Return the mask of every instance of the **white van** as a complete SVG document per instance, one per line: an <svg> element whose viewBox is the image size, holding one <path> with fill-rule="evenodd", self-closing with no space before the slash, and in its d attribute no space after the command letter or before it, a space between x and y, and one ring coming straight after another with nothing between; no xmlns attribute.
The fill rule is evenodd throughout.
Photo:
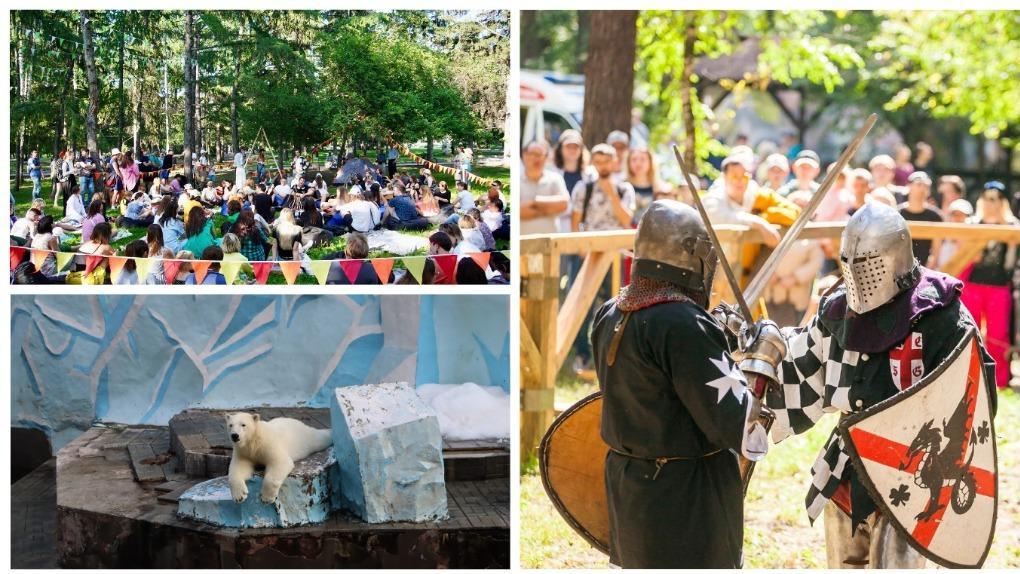
<svg viewBox="0 0 1020 574"><path fill-rule="evenodd" d="M522 146L542 137L553 147L561 134L565 129L575 129L580 131L583 114L584 92L584 77L579 75L567 75L544 71L520 70L521 142Z"/></svg>

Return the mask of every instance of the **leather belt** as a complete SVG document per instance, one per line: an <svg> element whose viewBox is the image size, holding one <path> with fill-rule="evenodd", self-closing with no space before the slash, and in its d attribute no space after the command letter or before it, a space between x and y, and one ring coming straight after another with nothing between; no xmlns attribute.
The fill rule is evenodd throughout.
<svg viewBox="0 0 1020 574"><path fill-rule="evenodd" d="M653 481L656 480L663 467L670 462L685 460L696 460L710 457L723 451L725 449L719 449L702 455L694 456L679 456L643 457L623 452L610 446L609 450L614 453L625 457L639 460L652 461L656 464L656 471L652 478Z"/></svg>

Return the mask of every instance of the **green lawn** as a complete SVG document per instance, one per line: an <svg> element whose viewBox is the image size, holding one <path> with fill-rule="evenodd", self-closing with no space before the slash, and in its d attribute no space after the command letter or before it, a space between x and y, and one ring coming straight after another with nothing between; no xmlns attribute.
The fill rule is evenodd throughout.
<svg viewBox="0 0 1020 574"><path fill-rule="evenodd" d="M814 527L809 524L804 506L804 499L810 480L810 468L837 419L836 415L830 414L808 432L772 446L766 459L757 466L745 503L744 552L746 569L825 568L824 528L820 520ZM533 462L522 467L520 509L521 522L520 533L521 565L526 568L604 568L608 566L607 557L589 546L563 521L546 496ZM998 519L995 538L985 568L1020 569L1020 435L1020 395L1013 391L1001 391L999 397L999 410L995 419L1000 473ZM594 390L594 385L570 381L565 391L572 396L582 396ZM561 400L558 386L557 403Z"/></svg>

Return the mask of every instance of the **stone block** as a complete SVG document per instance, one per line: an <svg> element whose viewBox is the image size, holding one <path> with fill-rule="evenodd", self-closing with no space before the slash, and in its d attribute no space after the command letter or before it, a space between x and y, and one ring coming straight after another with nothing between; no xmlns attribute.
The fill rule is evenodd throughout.
<svg viewBox="0 0 1020 574"><path fill-rule="evenodd" d="M410 383L381 383L340 388L334 391L331 403L331 425L337 457L340 461L341 498L343 507L370 523L393 522L421 522L443 519L448 516L441 434L435 412L419 397Z"/></svg>
<svg viewBox="0 0 1020 574"><path fill-rule="evenodd" d="M296 463L294 469L282 484L277 501L272 504L264 504L259 498L263 477L260 471L247 481L248 497L241 503L237 503L232 499L227 476L223 476L197 484L182 494L179 499L178 515L220 526L240 528L257 528L286 527L324 522L339 506L339 471L334 450L330 448L314 454Z"/></svg>

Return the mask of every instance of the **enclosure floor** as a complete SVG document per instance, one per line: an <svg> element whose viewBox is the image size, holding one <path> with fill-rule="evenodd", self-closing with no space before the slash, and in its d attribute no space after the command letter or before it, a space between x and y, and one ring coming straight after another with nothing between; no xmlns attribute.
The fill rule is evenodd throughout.
<svg viewBox="0 0 1020 574"><path fill-rule="evenodd" d="M56 536L56 459L52 458L11 486L11 566L15 569L50 569L58 567Z"/></svg>

